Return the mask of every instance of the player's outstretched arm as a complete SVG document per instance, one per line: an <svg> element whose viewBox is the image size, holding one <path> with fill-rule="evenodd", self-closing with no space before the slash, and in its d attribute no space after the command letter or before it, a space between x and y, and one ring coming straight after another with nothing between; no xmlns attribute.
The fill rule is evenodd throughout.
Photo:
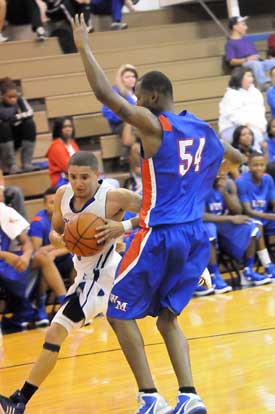
<svg viewBox="0 0 275 414"><path fill-rule="evenodd" d="M161 137L162 133L161 127L157 117L145 107L137 106L129 104L125 99L113 91L112 87L104 72L96 60L89 45L89 37L83 14L79 15L76 15L74 20L71 21L74 36L74 40L81 56L89 83L97 99L107 106L123 120L139 129L143 134Z"/></svg>

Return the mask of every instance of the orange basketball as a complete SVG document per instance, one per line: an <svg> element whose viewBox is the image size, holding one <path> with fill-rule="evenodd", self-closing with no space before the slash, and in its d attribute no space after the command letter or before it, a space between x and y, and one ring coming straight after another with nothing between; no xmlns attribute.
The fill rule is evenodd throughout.
<svg viewBox="0 0 275 414"><path fill-rule="evenodd" d="M92 213L84 213L75 216L72 220L65 224L64 234L63 239L65 244L69 251L78 256L90 256L94 255L98 253L102 250L104 246L104 242L100 244L97 244L97 239L94 237L96 232L96 228L101 225L105 223L103 219L97 216Z"/></svg>

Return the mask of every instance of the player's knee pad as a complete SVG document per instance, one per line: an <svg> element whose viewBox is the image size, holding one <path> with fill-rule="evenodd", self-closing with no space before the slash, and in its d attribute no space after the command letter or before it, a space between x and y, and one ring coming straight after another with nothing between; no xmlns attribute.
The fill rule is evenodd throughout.
<svg viewBox="0 0 275 414"><path fill-rule="evenodd" d="M85 316L83 311L80 305L78 296L75 295L68 301L64 308L62 312L64 316L65 316L73 322L76 323L80 322L85 319Z"/></svg>
<svg viewBox="0 0 275 414"><path fill-rule="evenodd" d="M43 349L53 352L57 352L57 354L60 350L60 345L54 344L47 342L46 341L43 345Z"/></svg>

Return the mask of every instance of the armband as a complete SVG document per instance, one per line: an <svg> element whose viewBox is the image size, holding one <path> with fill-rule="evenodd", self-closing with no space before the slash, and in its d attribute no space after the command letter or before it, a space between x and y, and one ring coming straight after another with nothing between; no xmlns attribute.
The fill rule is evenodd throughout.
<svg viewBox="0 0 275 414"><path fill-rule="evenodd" d="M131 219L124 221L121 222L124 229L125 234L126 233L132 230L133 229L133 225L132 224Z"/></svg>

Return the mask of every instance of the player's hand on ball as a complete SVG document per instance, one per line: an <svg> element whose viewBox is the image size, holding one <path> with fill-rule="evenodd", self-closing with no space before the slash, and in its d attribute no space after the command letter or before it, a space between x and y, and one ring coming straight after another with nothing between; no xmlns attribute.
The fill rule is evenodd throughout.
<svg viewBox="0 0 275 414"><path fill-rule="evenodd" d="M85 23L84 16L83 14L78 15L77 13L75 16L71 21L74 39L75 44L78 49L84 48L89 42L88 31L87 27Z"/></svg>
<svg viewBox="0 0 275 414"><path fill-rule="evenodd" d="M97 234L96 232L95 238L97 239L97 243L99 244L103 242L111 239L116 238L124 234L124 229L122 224L123 223L112 220L106 219L105 224L100 226L96 228Z"/></svg>
<svg viewBox="0 0 275 414"><path fill-rule="evenodd" d="M51 230L49 237L52 246L54 246L56 248L62 248L66 247L64 242L63 239L63 235L61 235L55 231L53 230Z"/></svg>

